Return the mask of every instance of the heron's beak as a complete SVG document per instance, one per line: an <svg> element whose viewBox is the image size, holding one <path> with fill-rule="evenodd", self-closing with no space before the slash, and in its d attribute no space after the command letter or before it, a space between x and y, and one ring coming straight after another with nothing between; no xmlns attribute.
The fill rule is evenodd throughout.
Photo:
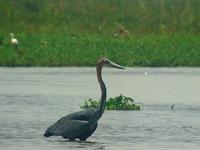
<svg viewBox="0 0 200 150"><path fill-rule="evenodd" d="M113 68L124 69L125 69L125 68L111 61L110 61L108 65L109 66Z"/></svg>

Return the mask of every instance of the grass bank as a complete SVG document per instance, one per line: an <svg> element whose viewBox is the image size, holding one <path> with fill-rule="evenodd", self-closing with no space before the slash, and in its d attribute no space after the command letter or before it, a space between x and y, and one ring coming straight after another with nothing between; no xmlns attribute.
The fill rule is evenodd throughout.
<svg viewBox="0 0 200 150"><path fill-rule="evenodd" d="M170 67L175 66L200 66L200 36L194 35L154 35L129 37L125 38L107 37L100 35L96 35L60 34L19 34L17 36L20 42L19 48L23 51L23 55L18 55L10 43L9 35L5 35L1 37L0 54L0 66L93 66L96 64L98 57L107 57L114 61L119 63L125 66L140 66L159 67L166 66Z"/></svg>

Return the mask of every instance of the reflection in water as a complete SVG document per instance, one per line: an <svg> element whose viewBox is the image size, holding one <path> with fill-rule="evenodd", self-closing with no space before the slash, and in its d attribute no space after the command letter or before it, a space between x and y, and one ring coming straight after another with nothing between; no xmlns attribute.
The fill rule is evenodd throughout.
<svg viewBox="0 0 200 150"><path fill-rule="evenodd" d="M129 68L123 73L110 69L104 69L104 76L108 89L108 97L113 97L122 94L133 97L136 102L140 102L144 104L142 111L106 111L104 115L99 122L99 126L95 133L89 138L87 142L70 142L58 137L48 138L44 138L43 134L47 126L67 114L80 110L80 105L84 99L91 98L95 99L99 98L99 86L96 80L95 72L95 68L0 68L0 149L5 150L16 150L29 149L27 150L73 149L77 150L82 149L94 149L119 150L123 149L127 150L138 149L159 150L163 149L176 150L198 150L200 146L200 104L199 100L200 78L200 69L196 68L192 69L188 68L171 69L165 68L139 68L133 69ZM174 112L170 110L171 104L175 104ZM145 70L148 74L144 75ZM120 83L121 87L117 87Z"/></svg>

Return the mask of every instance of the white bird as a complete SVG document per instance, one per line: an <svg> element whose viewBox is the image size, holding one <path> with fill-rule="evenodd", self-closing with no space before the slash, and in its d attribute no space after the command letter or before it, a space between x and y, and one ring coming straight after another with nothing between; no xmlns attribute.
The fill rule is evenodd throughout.
<svg viewBox="0 0 200 150"><path fill-rule="evenodd" d="M19 43L17 39L17 37L16 39L13 33L10 33L11 41L11 43L14 47L18 54L21 54L21 52L18 48Z"/></svg>
<svg viewBox="0 0 200 150"><path fill-rule="evenodd" d="M13 33L10 33L11 39L11 44L14 45L18 45L18 40L15 38Z"/></svg>

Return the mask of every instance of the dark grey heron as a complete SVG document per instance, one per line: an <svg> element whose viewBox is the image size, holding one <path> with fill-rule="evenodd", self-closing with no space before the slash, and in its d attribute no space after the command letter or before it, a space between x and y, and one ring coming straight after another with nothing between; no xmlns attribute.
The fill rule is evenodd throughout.
<svg viewBox="0 0 200 150"><path fill-rule="evenodd" d="M69 114L69 115L63 117L55 123L49 127L47 129L45 133L44 134L45 137L54 136L61 136L66 139L68 139L74 141L75 139L79 139L81 141L85 141L88 137L92 135L96 129L98 125L97 124L98 121L101 117L105 110L106 104L106 87L102 78L102 67L104 66L108 66L120 69L124 69L123 67L119 65L114 63L108 59L107 58L103 58L98 61L98 62L96 66L97 78L100 85L101 93L100 105L99 108L89 108L85 110Z"/></svg>

